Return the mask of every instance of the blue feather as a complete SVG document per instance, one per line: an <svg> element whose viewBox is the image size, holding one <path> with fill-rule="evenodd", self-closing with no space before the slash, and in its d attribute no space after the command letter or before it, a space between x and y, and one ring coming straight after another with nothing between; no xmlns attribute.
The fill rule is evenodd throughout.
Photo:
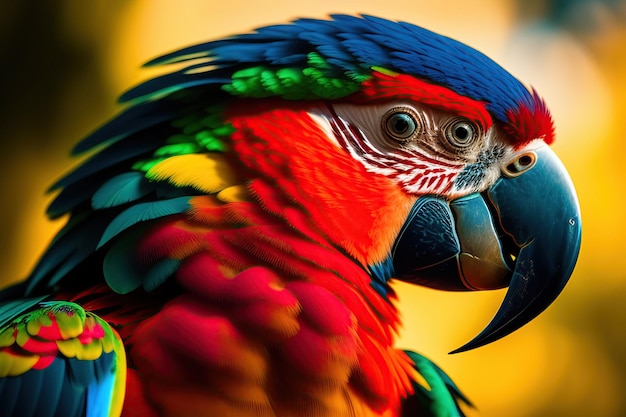
<svg viewBox="0 0 626 417"><path fill-rule="evenodd" d="M172 114L179 110L179 104L164 100L162 101L153 101L139 103L126 109L107 123L83 139L73 148L72 153L76 155L84 152L104 143L112 144L134 133L138 132L165 121L171 119Z"/></svg>
<svg viewBox="0 0 626 417"><path fill-rule="evenodd" d="M362 62L381 62L389 60L389 51L385 48L374 43L358 37L351 39L347 37L343 44L349 52L359 59Z"/></svg>
<svg viewBox="0 0 626 417"><path fill-rule="evenodd" d="M230 61L242 63L249 62L262 62L266 60L267 54L266 56L267 50L274 48L281 49L283 50L293 44L293 42L285 41L280 41L276 42L265 42L262 48L256 43L238 43L236 46L232 45L219 46L211 49L211 53L214 55L219 57L219 59L227 62Z"/></svg>
<svg viewBox="0 0 626 417"><path fill-rule="evenodd" d="M398 23L371 16L360 17L340 15L333 15L331 20L299 19L288 25L272 26L258 29L255 33L240 35L226 39L194 46L177 51L151 61L149 65L187 60L192 53L212 58L211 65L217 66L219 70L198 74L193 78L186 78L176 74L138 86L126 98L151 94L157 91L166 91L171 88L187 88L200 85L225 83L241 64L260 65L304 65L306 53L318 50L339 74L379 65L400 73L410 74L450 88L458 93L487 103L487 108L501 121L507 121L507 111L524 103L532 108L533 104L530 93L520 82L483 54L457 41L405 22Z"/></svg>
<svg viewBox="0 0 626 417"><path fill-rule="evenodd" d="M113 390L114 376L113 364L116 354L112 352L104 355L93 361L58 357L47 367L41 370L31 370L21 375L4 378L0 379L0 397L2 401L0 415L15 417L66 417L73 416L96 417L106 417L110 408L110 402Z"/></svg>
<svg viewBox="0 0 626 417"><path fill-rule="evenodd" d="M119 100L122 102L127 102L166 91L172 92L199 86L214 85L220 86L227 83L231 82L231 78L219 77L215 77L215 74L210 78L206 76L206 73L186 74L184 70L152 79L141 84L121 95ZM211 71L212 74L217 71Z"/></svg>
<svg viewBox="0 0 626 417"><path fill-rule="evenodd" d="M82 205L85 205L89 200L93 193L97 190L100 185L98 182L94 182L93 179L88 177L78 181L64 188L54 199L49 205L46 211L46 215L51 219L56 219L66 214L75 210Z"/></svg>
<svg viewBox="0 0 626 417"><path fill-rule="evenodd" d="M90 382L87 386L87 394L86 417L109 417L112 395L114 390L115 376L114 363L115 353L111 352L101 356L98 360L93 362L93 375Z"/></svg>
<svg viewBox="0 0 626 417"><path fill-rule="evenodd" d="M1 415L15 417L63 417L84 415L85 395L85 382L91 383L99 379L93 371L94 365L103 360L111 362L106 356L95 361L80 361L76 359L60 358L55 359L49 366L41 370L31 370L20 376L7 377L0 379L0 397L2 401ZM78 368L86 368L78 372L82 375L81 381L75 378ZM75 366L68 366L71 362Z"/></svg>
<svg viewBox="0 0 626 417"><path fill-rule="evenodd" d="M194 45L174 51L170 53L162 55L144 63L144 67L173 64L193 60L206 58L212 56L212 47L224 41L214 41Z"/></svg>
<svg viewBox="0 0 626 417"><path fill-rule="evenodd" d="M86 178L91 175L102 171L122 162L131 160L135 160L143 155L148 156L162 144L164 140L160 141L154 141L155 132L149 129L136 135L131 139L111 145L94 155L76 169L63 177L50 187L49 191L68 186ZM157 137L161 137L164 134L161 131Z"/></svg>

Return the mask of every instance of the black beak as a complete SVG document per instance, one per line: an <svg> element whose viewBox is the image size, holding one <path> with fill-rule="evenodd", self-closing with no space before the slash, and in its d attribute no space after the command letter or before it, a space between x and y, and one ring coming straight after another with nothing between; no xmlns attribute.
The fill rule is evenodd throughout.
<svg viewBox="0 0 626 417"><path fill-rule="evenodd" d="M423 197L417 200L394 245L393 262L396 278L444 290L476 290L509 287L503 303L492 320L478 336L451 353L466 351L492 342L518 329L546 309L559 295L572 273L580 250L581 234L580 211L575 191L565 168L550 148L543 146L524 155L528 159L518 173L506 173L484 193L470 195L450 202L434 197Z"/></svg>

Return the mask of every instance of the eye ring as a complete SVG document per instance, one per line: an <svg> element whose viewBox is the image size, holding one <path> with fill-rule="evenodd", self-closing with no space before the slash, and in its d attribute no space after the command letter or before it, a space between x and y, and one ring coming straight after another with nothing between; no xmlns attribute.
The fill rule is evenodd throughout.
<svg viewBox="0 0 626 417"><path fill-rule="evenodd" d="M453 146L457 148L466 148L474 143L478 136L479 129L467 119L455 119L445 127L445 136L448 142Z"/></svg>
<svg viewBox="0 0 626 417"><path fill-rule="evenodd" d="M417 117L414 111L408 107L395 107L386 112L381 119L381 126L384 133L390 138L399 142L409 142L420 133L420 125Z"/></svg>

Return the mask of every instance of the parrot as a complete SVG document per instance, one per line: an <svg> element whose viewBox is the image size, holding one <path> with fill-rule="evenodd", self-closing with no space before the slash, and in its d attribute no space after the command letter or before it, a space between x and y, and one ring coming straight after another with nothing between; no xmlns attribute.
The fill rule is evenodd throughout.
<svg viewBox="0 0 626 417"><path fill-rule="evenodd" d="M478 291L508 288L501 306L482 332L454 352L466 351L496 341L531 321L557 299L573 272L581 245L580 209L571 177L549 145L554 141L554 123L544 99L492 60L468 45L412 24L368 15L335 15L320 19L304 18L182 48L145 63L163 72L121 94L119 113L75 145L73 154L87 156L49 189L55 194L46 215L67 220L24 280L0 291L0 415L4 417L347 416L463 416L473 404L442 369L421 353L395 347L401 324L394 280L446 291Z"/></svg>

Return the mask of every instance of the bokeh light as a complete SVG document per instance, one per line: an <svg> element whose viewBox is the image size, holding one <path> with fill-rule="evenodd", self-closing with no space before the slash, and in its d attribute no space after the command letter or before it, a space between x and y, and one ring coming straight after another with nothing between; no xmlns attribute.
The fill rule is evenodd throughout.
<svg viewBox="0 0 626 417"><path fill-rule="evenodd" d="M457 356L446 354L474 336L491 319L504 295L502 291L465 294L440 292L397 283L396 288L405 325L398 344L424 353L446 370L478 408L467 415L488 417L545 416L586 416L617 417L626 415L626 336L622 322L626 319L626 256L622 253L626 232L623 149L626 105L626 1L610 0L495 1L355 0L289 0L227 1L105 0L82 2L68 0L56 2L5 2L0 5L0 50L4 70L0 80L1 102L0 185L3 190L0 225L3 247L0 253L3 269L0 283L7 284L25 277L63 221L48 222L43 213L51 197L44 192L53 181L78 162L68 156L72 145L118 111L115 100L122 91L158 72L138 68L147 59L180 47L299 17L324 17L332 13L362 13L408 21L460 40L484 52L541 93L552 110L558 134L554 148L569 169L579 195L583 216L583 245L579 263L567 288L553 306L526 327L498 342Z"/></svg>

